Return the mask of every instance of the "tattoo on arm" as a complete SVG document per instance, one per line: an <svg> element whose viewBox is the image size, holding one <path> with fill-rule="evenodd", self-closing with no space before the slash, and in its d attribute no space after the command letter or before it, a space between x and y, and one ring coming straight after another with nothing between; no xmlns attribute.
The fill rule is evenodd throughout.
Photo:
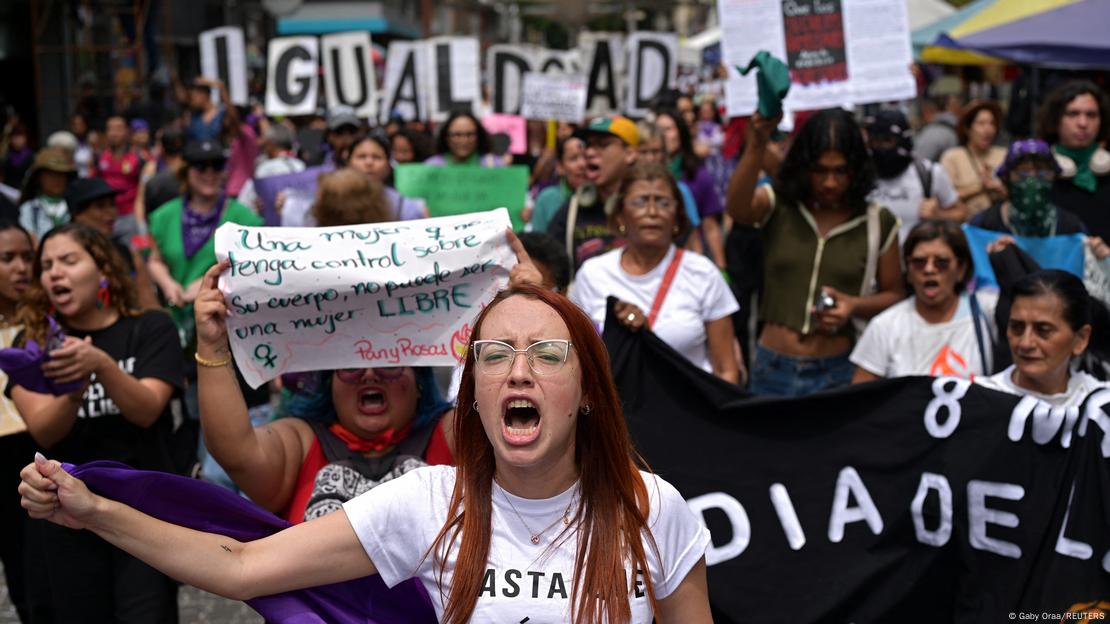
<svg viewBox="0 0 1110 624"><path fill-rule="evenodd" d="M229 546L225 544L221 544L221 548L227 552L232 552L232 550Z"/></svg>

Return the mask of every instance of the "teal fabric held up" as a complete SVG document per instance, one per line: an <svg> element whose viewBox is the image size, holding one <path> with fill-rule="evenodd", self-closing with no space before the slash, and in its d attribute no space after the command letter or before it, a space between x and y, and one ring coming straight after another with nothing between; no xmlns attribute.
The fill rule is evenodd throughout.
<svg viewBox="0 0 1110 624"><path fill-rule="evenodd" d="M789 91L791 84L789 69L785 63L764 50L760 50L753 58L746 68L736 67L740 74L745 76L753 70L757 70L756 78L758 97L757 112L765 119L770 119L782 113L782 103Z"/></svg>

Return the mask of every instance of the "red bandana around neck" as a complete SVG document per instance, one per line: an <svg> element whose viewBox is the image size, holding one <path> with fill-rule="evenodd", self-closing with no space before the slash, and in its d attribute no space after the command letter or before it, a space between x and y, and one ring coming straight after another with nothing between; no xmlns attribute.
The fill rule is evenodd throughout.
<svg viewBox="0 0 1110 624"><path fill-rule="evenodd" d="M412 422L398 431L391 428L371 439L364 439L351 432L338 422L329 426L330 431L346 444L351 451L364 453L369 452L380 452L392 447L404 440L409 434L412 428Z"/></svg>

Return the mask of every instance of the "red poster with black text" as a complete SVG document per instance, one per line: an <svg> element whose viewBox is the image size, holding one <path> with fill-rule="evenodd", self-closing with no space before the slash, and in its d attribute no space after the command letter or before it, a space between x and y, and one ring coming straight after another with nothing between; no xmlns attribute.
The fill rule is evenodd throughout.
<svg viewBox="0 0 1110 624"><path fill-rule="evenodd" d="M782 5L787 60L793 82L804 85L825 82L845 81L848 77L841 0L785 0Z"/></svg>

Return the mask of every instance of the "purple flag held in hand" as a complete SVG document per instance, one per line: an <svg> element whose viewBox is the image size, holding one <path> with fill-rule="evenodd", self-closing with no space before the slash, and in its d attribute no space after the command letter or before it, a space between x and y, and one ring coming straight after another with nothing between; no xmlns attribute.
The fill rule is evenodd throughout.
<svg viewBox="0 0 1110 624"><path fill-rule="evenodd" d="M166 473L136 470L118 462L94 461L77 466L63 463L64 470L83 481L95 493L126 504L142 512L167 522L201 531L219 534L241 541L250 541L270 535L289 527L290 523L227 489L206 482ZM245 602L270 622L288 624L332 623L343 624L408 624L435 623L437 619L426 590L416 579L410 579L390 590L377 574L340 583L292 591L252 599ZM296 571L296 562L291 562L290 570Z"/></svg>

